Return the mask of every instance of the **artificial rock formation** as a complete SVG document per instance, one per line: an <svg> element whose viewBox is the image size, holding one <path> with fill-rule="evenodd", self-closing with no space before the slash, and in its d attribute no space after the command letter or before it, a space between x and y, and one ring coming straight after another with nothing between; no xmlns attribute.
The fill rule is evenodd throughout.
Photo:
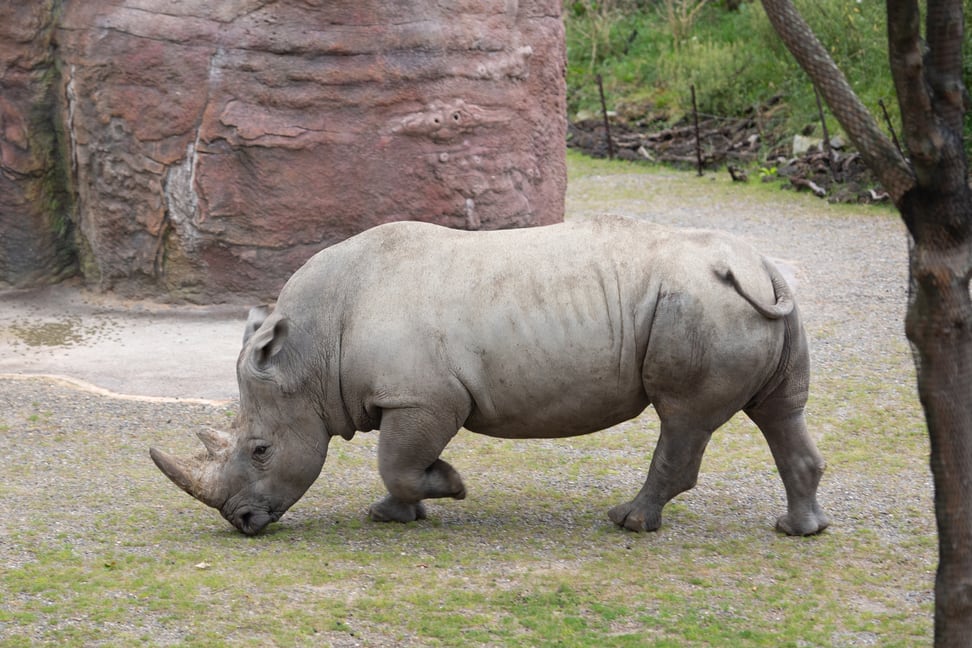
<svg viewBox="0 0 972 648"><path fill-rule="evenodd" d="M0 2L0 280L19 285L45 283L73 273L75 268L65 178L57 146L55 85L56 73L51 47L54 24L53 2Z"/></svg>
<svg viewBox="0 0 972 648"><path fill-rule="evenodd" d="M50 52L56 59L61 144L73 207L70 213L82 271L88 284L124 294L154 294L195 301L272 297L290 274L315 251L373 225L392 220L415 219L472 229L538 225L562 219L564 183L564 53L559 1L317 0L281 3L266 0L65 0L60 7ZM0 220L10 219L8 207L0 205Z"/></svg>

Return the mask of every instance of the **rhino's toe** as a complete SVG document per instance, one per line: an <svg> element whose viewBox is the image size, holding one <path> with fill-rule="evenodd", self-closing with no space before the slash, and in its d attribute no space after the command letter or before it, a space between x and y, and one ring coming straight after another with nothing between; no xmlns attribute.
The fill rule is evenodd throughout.
<svg viewBox="0 0 972 648"><path fill-rule="evenodd" d="M425 506L420 502L405 502L389 495L375 503L369 509L369 516L372 521L381 522L398 522L405 523L427 518Z"/></svg>
<svg viewBox="0 0 972 648"><path fill-rule="evenodd" d="M661 525L661 518L660 511L653 512L637 506L633 501L613 507L609 511L608 516L614 523L623 528L636 532L647 532L657 530Z"/></svg>
<svg viewBox="0 0 972 648"><path fill-rule="evenodd" d="M827 528L830 523L829 519L826 515L819 511L815 511L799 515L794 515L788 514L781 516L777 519L776 526L777 530L791 536L806 536L818 534Z"/></svg>

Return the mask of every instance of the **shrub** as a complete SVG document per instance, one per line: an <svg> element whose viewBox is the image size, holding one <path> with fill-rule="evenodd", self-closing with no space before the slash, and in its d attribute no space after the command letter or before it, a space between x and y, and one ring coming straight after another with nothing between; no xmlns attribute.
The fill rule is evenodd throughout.
<svg viewBox="0 0 972 648"><path fill-rule="evenodd" d="M742 2L736 11L728 11L726 2L691 0L578 0L565 6L568 61L568 109L572 118L579 111L599 111L595 74L602 74L609 107L630 120L649 116L676 122L690 111L690 87L695 84L700 112L729 116L739 115L779 94L787 104L786 129L793 133L819 121L813 86L774 33L759 2ZM896 128L899 121L896 98L888 66L884 3L849 0L795 0L796 4L869 109L885 124L878 104L882 99ZM972 84L972 56L965 56L966 86ZM828 116L828 126L833 133L841 130L837 122ZM972 50L972 34L966 33L967 51ZM966 0L966 15L972 15L972 0ZM697 9L689 21L678 20ZM972 135L972 123L965 131Z"/></svg>

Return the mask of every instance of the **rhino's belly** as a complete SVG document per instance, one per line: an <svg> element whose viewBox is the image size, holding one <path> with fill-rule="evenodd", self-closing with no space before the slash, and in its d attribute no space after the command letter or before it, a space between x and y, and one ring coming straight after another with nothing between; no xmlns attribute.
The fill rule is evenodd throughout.
<svg viewBox="0 0 972 648"><path fill-rule="evenodd" d="M543 398L530 399L531 390L525 389L519 393L506 395L493 395L490 412L476 406L463 425L468 430L493 437L515 439L538 438L561 438L582 435L602 430L637 416L650 404L642 388L638 385L613 389L573 389Z"/></svg>
<svg viewBox="0 0 972 648"><path fill-rule="evenodd" d="M476 334L464 340L455 340L450 354L451 366L466 388L472 401L471 413L464 426L471 431L503 438L558 438L592 433L636 416L649 404L642 381L643 344L637 336L628 333L636 328L631 316L596 311L593 306L564 308L554 314L532 313L526 308L521 313L497 318L488 314L473 324ZM572 303L583 301L577 297Z"/></svg>

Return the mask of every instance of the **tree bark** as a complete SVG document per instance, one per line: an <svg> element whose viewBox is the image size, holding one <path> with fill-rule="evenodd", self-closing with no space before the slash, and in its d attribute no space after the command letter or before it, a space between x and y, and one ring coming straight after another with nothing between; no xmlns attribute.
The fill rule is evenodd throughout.
<svg viewBox="0 0 972 648"><path fill-rule="evenodd" d="M972 400L968 391L972 382L972 302L969 295L969 280L972 275L972 244L968 238L947 247L938 245L943 238L939 232L931 241L913 242L910 255L911 290L905 330L912 346L918 377L918 393L925 413L931 445L931 462L935 491L935 506L939 545L939 561L935 585L935 645L941 647L968 646L972 631ZM972 219L968 200L946 199L940 194L918 189L910 193L901 207L904 220L919 219L925 211L950 212L956 218Z"/></svg>
<svg viewBox="0 0 972 648"><path fill-rule="evenodd" d="M912 236L909 257L911 281L906 326L917 370L918 392L925 414L930 441L939 542L939 562L935 585L935 646L944 647L967 646L972 635L972 397L972 300L969 292L972 275L972 196L962 139L966 94L962 79L961 59L964 27L962 0L927 0L926 42L922 43L918 0L887 0L889 58L902 115L904 138L910 159L905 160L881 132L824 49L789 0L761 0L773 25L802 67L806 70L864 159L889 192Z"/></svg>
<svg viewBox="0 0 972 648"><path fill-rule="evenodd" d="M913 348L918 377L918 391L928 424L939 542L939 560L935 588L935 646L967 646L972 636L972 402L969 391L972 381L972 304L968 286L972 273L972 199L962 138L965 107L961 53L964 25L961 0L928 0L925 43L921 41L920 14L917 0L887 0L889 57L902 115L904 137L918 185L897 204L913 240L910 257L911 285L906 331Z"/></svg>
<svg viewBox="0 0 972 648"><path fill-rule="evenodd" d="M954 197L958 201L969 199L967 165L962 144L962 134L964 113L961 50L963 22L961 0L930 0L928 4L927 35L924 44L921 37L918 0L887 0L889 57L903 121L903 135L918 186L924 191ZM896 201L917 246L934 243L944 248L966 240L972 235L968 209L905 209Z"/></svg>

